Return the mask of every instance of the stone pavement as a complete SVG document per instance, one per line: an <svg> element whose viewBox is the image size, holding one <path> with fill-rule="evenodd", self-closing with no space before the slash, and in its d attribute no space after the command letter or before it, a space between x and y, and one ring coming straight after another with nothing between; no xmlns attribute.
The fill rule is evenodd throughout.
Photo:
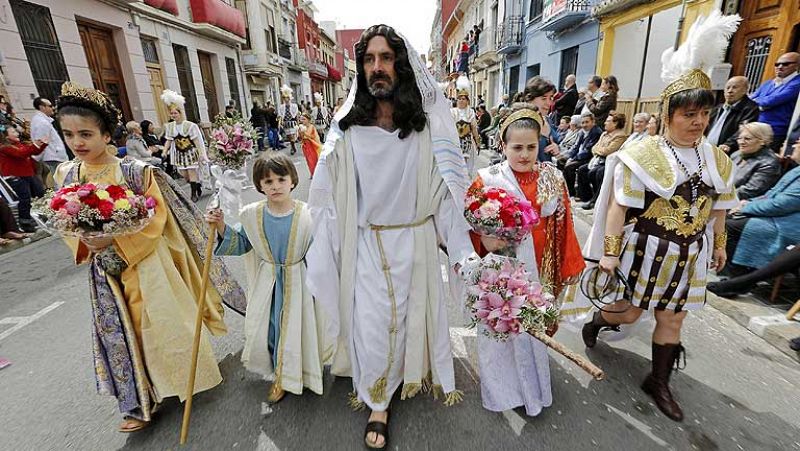
<svg viewBox="0 0 800 451"><path fill-rule="evenodd" d="M787 311L796 300L800 298L800 290L796 290L797 284L784 284L782 291L783 296L779 296L774 305L767 302L768 295L764 296L762 292L770 292L760 287L752 292L742 293L734 299L727 299L708 292L707 302L715 308L769 343L782 352L800 362L800 352L794 351L789 347L789 341L794 338L800 336L800 314L796 315L793 322L786 318ZM593 222L593 210L589 211L574 207L575 217L591 226ZM712 273L711 278L717 279Z"/></svg>

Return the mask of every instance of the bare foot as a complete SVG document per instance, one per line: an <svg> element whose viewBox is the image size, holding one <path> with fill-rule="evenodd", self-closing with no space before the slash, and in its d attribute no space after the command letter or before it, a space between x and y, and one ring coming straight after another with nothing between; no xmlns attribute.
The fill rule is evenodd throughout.
<svg viewBox="0 0 800 451"><path fill-rule="evenodd" d="M365 436L368 446L379 449L385 447L386 439L384 435L374 432L370 432ZM388 420L388 411L372 411L369 417L368 422L379 422L387 424Z"/></svg>

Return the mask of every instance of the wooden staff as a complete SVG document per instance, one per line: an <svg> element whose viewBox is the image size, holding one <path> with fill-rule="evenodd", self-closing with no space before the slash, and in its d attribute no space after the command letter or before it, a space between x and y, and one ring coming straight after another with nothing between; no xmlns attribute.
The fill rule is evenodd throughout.
<svg viewBox="0 0 800 451"><path fill-rule="evenodd" d="M596 380L603 380L605 376L603 370L587 360L567 348L559 342L542 332L529 330L528 333L549 347L565 357L574 363L589 374Z"/></svg>
<svg viewBox="0 0 800 451"><path fill-rule="evenodd" d="M212 223L210 227L208 241L205 253L205 257L202 275L201 289L196 318L192 354L191 367L186 390L184 411L180 436L180 444L184 445L187 439L190 420L197 367L200 342L207 291L208 286L210 269L217 230L216 224Z"/></svg>

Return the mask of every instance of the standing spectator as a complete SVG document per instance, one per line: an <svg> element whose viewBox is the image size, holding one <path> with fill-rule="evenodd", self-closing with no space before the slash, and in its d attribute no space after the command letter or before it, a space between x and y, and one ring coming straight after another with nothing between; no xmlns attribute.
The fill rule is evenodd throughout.
<svg viewBox="0 0 800 451"><path fill-rule="evenodd" d="M572 115L577 115L579 116L583 114L583 110L585 105L585 95L588 89L584 88L580 88L578 91L578 100L576 103L576 105Z"/></svg>
<svg viewBox="0 0 800 451"><path fill-rule="evenodd" d="M711 115L706 134L708 140L711 144L716 145L726 153L731 153L738 150L737 135L740 125L758 120L759 114L759 105L746 95L749 87L749 80L743 76L734 76L727 81L724 91L725 102L714 109Z"/></svg>
<svg viewBox="0 0 800 451"><path fill-rule="evenodd" d="M36 159L46 166L51 174L55 174L57 166L68 159L64 143L53 125L54 108L51 101L42 97L37 97L33 102L33 106L37 110L31 118L31 139L35 141L47 138L49 143L45 150Z"/></svg>
<svg viewBox="0 0 800 451"><path fill-rule="evenodd" d="M790 52L780 56L775 64L775 78L764 82L751 97L759 106L760 112L758 121L766 123L772 127L774 137L772 149L779 151L786 137L794 109L800 90L800 77L796 77L800 63L800 53Z"/></svg>
<svg viewBox="0 0 800 451"><path fill-rule="evenodd" d="M4 198L0 195L0 244L7 244L11 241L3 243L3 240L21 240L30 236L30 234L21 232L14 217L12 210Z"/></svg>
<svg viewBox="0 0 800 451"><path fill-rule="evenodd" d="M580 207L585 210L593 209L603 181L605 169L605 161L608 156L619 150L626 140L625 128L626 118L623 113L610 113L604 124L604 131L592 149L593 158L588 163L578 168L577 173L577 193L579 198L586 202Z"/></svg>
<svg viewBox="0 0 800 451"><path fill-rule="evenodd" d="M490 128L492 121L492 117L486 109L485 104L481 104L475 109L477 110L478 122L477 124L480 138L481 138L481 148L488 148L488 137L486 131Z"/></svg>
<svg viewBox="0 0 800 451"><path fill-rule="evenodd" d="M615 76L611 75L602 79L601 88L590 97L587 92L586 99L585 108L595 116L597 123L604 123L610 112L616 109L617 103L617 99L619 88L617 80Z"/></svg>
<svg viewBox="0 0 800 451"><path fill-rule="evenodd" d="M503 94L501 98L501 101L497 106L498 111L509 106L509 95L507 94Z"/></svg>
<svg viewBox="0 0 800 451"><path fill-rule="evenodd" d="M481 106L481 105L485 106L486 103L484 99L483 98L482 94L478 94L477 97L477 106Z"/></svg>
<svg viewBox="0 0 800 451"><path fill-rule="evenodd" d="M576 78L574 74L571 74L566 77L563 93L555 102L555 110L558 117L568 117L572 115L575 110L578 99L578 91L576 85Z"/></svg>
<svg viewBox="0 0 800 451"><path fill-rule="evenodd" d="M599 139L603 131L596 126L594 117L591 113L581 114L581 123L582 131L577 141L570 151L567 161L564 168L564 175L568 190L571 197L575 197L575 182L578 168L587 163L592 158L592 149Z"/></svg>
<svg viewBox="0 0 800 451"><path fill-rule="evenodd" d="M466 40L461 42L460 49L457 71L465 75L468 73L469 69L468 62L469 56L469 52L470 48Z"/></svg>
<svg viewBox="0 0 800 451"><path fill-rule="evenodd" d="M281 143L279 124L277 113L274 107L270 105L265 112L267 128L267 136L269 145L272 150L279 150L286 147Z"/></svg>
<svg viewBox="0 0 800 451"><path fill-rule="evenodd" d="M587 104L589 98L593 98L598 101L604 94L600 89L602 85L603 79L595 74L589 80L581 98L582 102L580 106L581 110L579 111L576 110L576 114L580 114L591 113ZM579 104L575 106L578 108Z"/></svg>
<svg viewBox="0 0 800 451"><path fill-rule="evenodd" d="M555 124L552 123L548 113L553 104L553 98L556 92L555 86L550 82L540 76L536 76L527 81L524 91L524 101L534 106L536 111L541 115L541 125L538 156L538 161L543 162L547 162L552 161L553 156L558 155L560 138L556 132L557 128Z"/></svg>
<svg viewBox="0 0 800 451"><path fill-rule="evenodd" d="M730 156L736 167L734 183L739 200L751 199L762 195L775 185L781 174L781 162L775 153L770 147L772 140L772 131L769 125L758 122L753 122L742 125L738 133L738 143L739 150Z"/></svg>
<svg viewBox="0 0 800 451"><path fill-rule="evenodd" d="M40 154L46 148L48 137L44 137L31 144L23 144L20 140L20 135L14 127L0 125L0 176L4 177L16 194L19 202L18 206L19 224L24 232L35 232L35 223L30 214L31 206L31 199L41 197L44 193L44 188L39 180L35 175L35 165L32 156Z"/></svg>
<svg viewBox="0 0 800 451"><path fill-rule="evenodd" d="M258 138L257 143L259 152L264 150L264 144L263 140L267 131L266 110L261 105L259 99L253 99L253 106L251 110L251 114L250 121L253 126L258 132Z"/></svg>

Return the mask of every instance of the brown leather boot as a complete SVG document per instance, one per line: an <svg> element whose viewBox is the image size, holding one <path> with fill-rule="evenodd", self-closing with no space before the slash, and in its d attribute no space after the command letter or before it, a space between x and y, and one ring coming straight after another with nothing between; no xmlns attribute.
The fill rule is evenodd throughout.
<svg viewBox="0 0 800 451"><path fill-rule="evenodd" d="M652 342L652 371L646 378L641 387L643 391L652 397L658 407L666 416L675 421L679 422L683 420L684 416L681 408L673 398L669 388L669 380L673 367L677 369L681 354L685 352L683 347L680 343L676 344L670 344L660 345Z"/></svg>
<svg viewBox="0 0 800 451"><path fill-rule="evenodd" d="M592 348L596 345L599 333L602 329L617 329L618 325L610 323L602 317L602 311L596 311L591 322L584 324L582 331L582 337L586 347Z"/></svg>

